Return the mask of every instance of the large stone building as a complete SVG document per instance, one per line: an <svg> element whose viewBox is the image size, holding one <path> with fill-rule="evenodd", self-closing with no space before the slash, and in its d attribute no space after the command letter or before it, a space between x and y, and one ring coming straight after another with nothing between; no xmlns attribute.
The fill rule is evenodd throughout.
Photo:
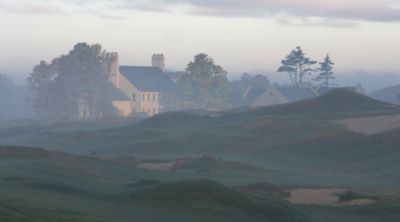
<svg viewBox="0 0 400 222"><path fill-rule="evenodd" d="M116 88L122 92L127 98L119 100L114 100L113 104L121 116L128 116L134 114L145 114L148 116L152 116L160 113L178 110L177 109L177 88L175 84L165 73L165 59L163 54L154 54L152 57L151 66L120 66L118 58L114 66L114 73L111 81Z"/></svg>

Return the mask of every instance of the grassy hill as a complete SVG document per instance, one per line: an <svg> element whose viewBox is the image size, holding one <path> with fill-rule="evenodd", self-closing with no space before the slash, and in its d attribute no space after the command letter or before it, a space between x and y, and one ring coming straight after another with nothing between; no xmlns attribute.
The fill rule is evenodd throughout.
<svg viewBox="0 0 400 222"><path fill-rule="evenodd" d="M163 114L132 125L96 130L33 126L26 128L3 129L0 133L0 143L6 143L40 147L82 155L20 147L0 147L0 221L186 221L313 221L301 211L323 221L354 221L358 219L365 221L398 221L400 209L398 186L400 182L400 148L399 129L372 135L366 135L348 132L344 126L332 121L338 118L399 112L399 108L347 91L334 91L324 96L296 103L252 110L228 112L216 115L177 112ZM384 193L394 199L371 206L338 208L314 206L293 206L279 199L288 187L342 187ZM132 165L96 159L100 157L131 156L175 160L183 157L210 156L217 158L192 158L180 165L178 170L166 172L137 169Z"/></svg>
<svg viewBox="0 0 400 222"><path fill-rule="evenodd" d="M117 165L84 157L32 148L14 147L0 147L0 221L101 221L169 221L173 222L184 221L274 221L314 221L285 202L273 198L260 200L247 194L208 180L190 180L170 182L143 183L139 186L126 186L136 181L140 181L152 174L147 171L134 170L131 166Z"/></svg>
<svg viewBox="0 0 400 222"><path fill-rule="evenodd" d="M136 170L130 166L95 160L91 158L33 148L13 147L0 147L0 221L24 221L31 222L42 221L47 222L70 221L101 222L148 221L176 222L183 221L209 221L214 222L237 221L290 222L335 221L352 222L357 218L364 221L372 222L381 221L396 222L399 217L400 197L390 197L382 203L363 207L347 207L343 208L315 206L295 206L279 199L287 194L283 189L268 183L250 183L248 175L243 174L241 180L249 181L249 185L236 188L211 181L207 179L183 179L193 177L194 171L189 174L165 173L155 174L154 172Z"/></svg>
<svg viewBox="0 0 400 222"><path fill-rule="evenodd" d="M130 196L131 200L146 200L145 203L150 199L161 203L165 203L171 206L178 206L186 210L200 209L208 213L207 217L211 218L216 215L221 214L229 215L232 221L239 221L243 214L251 215L261 221L275 221L279 222L304 221L314 221L300 213L294 208L289 206L285 203L271 197L262 199L252 197L241 192L208 180L187 180L157 185L158 186L147 188L139 192L135 192ZM232 211L232 209L237 209L238 212ZM226 207L221 208L222 205Z"/></svg>
<svg viewBox="0 0 400 222"><path fill-rule="evenodd" d="M395 85L397 86L393 86L381 89L375 91L370 94L371 97L378 100L383 101L390 103L397 104L400 102L398 97L400 94L400 85Z"/></svg>
<svg viewBox="0 0 400 222"><path fill-rule="evenodd" d="M214 155L271 169L313 175L351 175L358 172L363 176L370 178L384 177L384 175L393 175L385 178L394 184L398 177L393 176L400 169L399 165L392 157L399 152L395 147L400 147L400 141L395 138L388 139L393 132L367 136L348 132L344 126L332 121L333 119L361 115L374 115L384 113L400 112L399 107L380 102L347 90L335 90L321 97L289 104L263 108L255 110L234 112L213 116L179 112L163 114L128 126L91 131L44 131L26 136L18 141L13 141L18 145L33 145L50 149L87 155L94 152L99 155L130 155L153 158L169 158L173 159L188 156ZM0 133L0 144L3 139ZM389 163L383 166L380 162Z"/></svg>
<svg viewBox="0 0 400 222"><path fill-rule="evenodd" d="M315 116L322 117L331 115L344 116L373 114L391 112L399 112L399 108L391 104L372 99L372 98L362 95L350 90L344 89L335 89L328 93L318 97L297 102L289 104L275 106L262 108L253 113L256 114L292 115Z"/></svg>

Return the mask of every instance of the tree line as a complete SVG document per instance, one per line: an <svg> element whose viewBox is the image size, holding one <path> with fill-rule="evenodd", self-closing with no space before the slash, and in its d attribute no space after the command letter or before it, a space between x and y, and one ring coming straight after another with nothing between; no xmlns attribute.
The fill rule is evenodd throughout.
<svg viewBox="0 0 400 222"><path fill-rule="evenodd" d="M25 86L17 85L10 76L2 73L0 73L0 120L4 119L31 118L31 110L29 106L26 102L26 97L29 92L27 91Z"/></svg>
<svg viewBox="0 0 400 222"><path fill-rule="evenodd" d="M278 72L284 72L288 73L290 79L294 87L298 87L304 83L304 79L306 75L310 75L318 72L314 80L322 82L322 85L327 88L333 85L330 80L335 79L333 68L334 65L328 53L323 62L319 62L319 67L316 66L318 62L308 58L301 48L302 47L297 47L293 50L281 61L281 65L278 70Z"/></svg>
<svg viewBox="0 0 400 222"><path fill-rule="evenodd" d="M80 103L84 103L88 105L89 116L95 118L101 115L105 110L110 102L107 99L106 91L110 84L108 81L112 74L112 67L116 58L116 54L107 52L98 44L91 45L84 43L78 43L67 55L62 55L54 59L49 63L42 61L34 67L28 79L28 87L33 93L29 99L38 116L43 118L73 120L78 119L78 108Z"/></svg>
<svg viewBox="0 0 400 222"><path fill-rule="evenodd" d="M28 86L32 93L28 99L39 117L50 119L77 120L79 116L79 105L83 103L88 105L88 117L96 118L112 111L112 99L109 94L112 85L109 80L113 73L115 61L118 55L106 51L98 44L90 45L86 43L78 43L66 55L62 55L54 59L49 63L42 61L34 67L28 79ZM229 81L226 70L215 62L208 54L200 53L193 58L188 64L183 75L178 79L177 83L182 109L212 109L219 110L241 105L239 101L247 89L251 87L258 88L270 87L270 83L267 77L263 75L252 75L245 73L239 80ZM278 72L287 72L295 88L304 83L305 76L318 72L315 80L321 82L326 87L332 86L330 80L335 78L332 70L334 65L328 54L323 62L318 63L307 57L300 47L296 47L286 58L282 60Z"/></svg>

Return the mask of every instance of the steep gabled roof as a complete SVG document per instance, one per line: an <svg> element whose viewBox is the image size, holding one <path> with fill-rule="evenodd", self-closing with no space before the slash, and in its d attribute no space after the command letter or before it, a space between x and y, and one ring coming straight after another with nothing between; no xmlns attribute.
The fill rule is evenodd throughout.
<svg viewBox="0 0 400 222"><path fill-rule="evenodd" d="M251 105L253 103L264 94L267 90L266 88L251 88L247 93L244 98L244 105Z"/></svg>
<svg viewBox="0 0 400 222"><path fill-rule="evenodd" d="M290 102L294 102L306 99L313 98L318 96L313 90L309 88L289 87L276 87L277 90Z"/></svg>
<svg viewBox="0 0 400 222"><path fill-rule="evenodd" d="M177 92L176 86L172 81L161 69L157 67L135 66L120 66L120 73L132 84L141 91L162 92L166 92L173 93Z"/></svg>
<svg viewBox="0 0 400 222"><path fill-rule="evenodd" d="M118 88L113 86L114 87L110 87L110 91L109 91L111 99L114 101L130 101L130 99L122 90Z"/></svg>

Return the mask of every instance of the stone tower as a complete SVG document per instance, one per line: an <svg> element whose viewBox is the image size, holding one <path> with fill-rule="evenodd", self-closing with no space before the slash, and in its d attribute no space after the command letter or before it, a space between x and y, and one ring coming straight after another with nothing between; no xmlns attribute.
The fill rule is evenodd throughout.
<svg viewBox="0 0 400 222"><path fill-rule="evenodd" d="M163 54L153 54L152 59L152 67L159 67L164 73L165 71L165 58Z"/></svg>
<svg viewBox="0 0 400 222"><path fill-rule="evenodd" d="M120 88L120 77L119 66L120 60L119 55L118 53L114 53L115 59L114 63L112 65L112 80L111 82L118 88Z"/></svg>

